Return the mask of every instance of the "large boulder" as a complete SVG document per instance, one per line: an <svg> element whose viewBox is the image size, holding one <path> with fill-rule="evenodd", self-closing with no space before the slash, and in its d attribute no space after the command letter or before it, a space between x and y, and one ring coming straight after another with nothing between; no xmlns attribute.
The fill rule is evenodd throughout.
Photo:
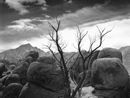
<svg viewBox="0 0 130 98"><path fill-rule="evenodd" d="M29 56L26 57L26 59L25 57L23 61L29 63L27 64L31 64L34 60L33 57Z"/></svg>
<svg viewBox="0 0 130 98"><path fill-rule="evenodd" d="M5 87L4 83L7 77L8 76L2 76L4 77L0 78L0 92L3 91L3 90Z"/></svg>
<svg viewBox="0 0 130 98"><path fill-rule="evenodd" d="M50 64L54 64L56 61L53 57L49 56L42 56L44 57L39 57L37 60L38 62Z"/></svg>
<svg viewBox="0 0 130 98"><path fill-rule="evenodd" d="M128 88L128 93L127 91L128 97L129 98L130 98L130 75L129 77Z"/></svg>
<svg viewBox="0 0 130 98"><path fill-rule="evenodd" d="M9 70L11 71L15 69L16 67L17 66L13 64L9 66Z"/></svg>
<svg viewBox="0 0 130 98"><path fill-rule="evenodd" d="M27 83L23 88L21 91L20 96L19 94L19 98L68 98L64 96L66 95L65 92L66 94L65 90L62 90L55 92L48 90L45 89L32 83Z"/></svg>
<svg viewBox="0 0 130 98"><path fill-rule="evenodd" d="M27 78L26 77L28 76L26 76L29 65L27 62L23 61L22 63L21 61L21 64L15 68L12 72L14 74L18 74L20 76L20 80L23 85L27 82Z"/></svg>
<svg viewBox="0 0 130 98"><path fill-rule="evenodd" d="M0 79L2 76L3 72L7 71L7 69L5 65L5 64L0 62Z"/></svg>
<svg viewBox="0 0 130 98"><path fill-rule="evenodd" d="M22 85L18 83L12 83L10 84L6 87L5 88L3 91L2 98L18 98L18 97L20 93L22 88ZM29 97L28 96L28 98L29 98ZM30 96L30 98L31 98L31 97Z"/></svg>
<svg viewBox="0 0 130 98"><path fill-rule="evenodd" d="M0 79L0 91L4 91L2 90L7 86L12 83L20 83L20 78L18 74L10 74L6 75L1 78Z"/></svg>
<svg viewBox="0 0 130 98"><path fill-rule="evenodd" d="M3 83L5 86L6 86L12 83L20 83L20 76L17 74L10 74L8 75L7 75Z"/></svg>
<svg viewBox="0 0 130 98"><path fill-rule="evenodd" d="M79 98L99 98L93 94L94 88L90 86L86 87L83 87L81 90L81 97Z"/></svg>
<svg viewBox="0 0 130 98"><path fill-rule="evenodd" d="M71 68L71 73L70 71L71 78L75 80L77 83L81 75L79 74L83 73L83 64L82 57L78 56L80 57L77 57L74 61L74 63L72 67ZM94 61L96 60L98 55L100 51L98 50L94 52L89 59L90 60L87 59L85 63L85 66L86 70L90 69L93 62ZM90 54L88 52L84 52L83 54L84 56L88 56Z"/></svg>
<svg viewBox="0 0 130 98"><path fill-rule="evenodd" d="M126 90L128 83L128 73L124 66L122 64L121 60L117 58L101 58L96 60L95 60L92 65L91 76L91 80L92 84L95 88L96 89L96 93L99 95L105 96L107 98L108 96L110 97L108 98L126 98L124 97L113 97L114 96L116 96L113 94L117 94L118 95L123 93L124 95L125 93L124 91ZM112 96L112 97L111 97L110 96Z"/></svg>
<svg viewBox="0 0 130 98"><path fill-rule="evenodd" d="M30 54L27 55L27 57L23 59L23 58L21 62L19 62L19 65L12 71L13 74L18 74L20 76L20 80L23 85L26 84L27 81L27 78L26 77L28 77L26 76L27 75L27 71L30 64L35 61L34 58L37 59L38 55L36 51L36 55L34 55L35 54L35 51L34 54L31 51ZM36 57L35 57L36 56Z"/></svg>
<svg viewBox="0 0 130 98"><path fill-rule="evenodd" d="M25 58L30 57L32 57L34 62L35 61L36 61L39 56L39 53L36 51L31 51L28 53L27 54Z"/></svg>
<svg viewBox="0 0 130 98"><path fill-rule="evenodd" d="M99 52L97 59L98 58L119 58L122 62L122 54L118 49L112 48L105 48L103 49Z"/></svg>
<svg viewBox="0 0 130 98"><path fill-rule="evenodd" d="M50 64L38 62L35 62L31 63L31 64L28 69L27 74L28 81L40 86L49 90L51 90L55 91L63 89L65 85L64 84L64 76L62 72L56 65L57 64Z"/></svg>

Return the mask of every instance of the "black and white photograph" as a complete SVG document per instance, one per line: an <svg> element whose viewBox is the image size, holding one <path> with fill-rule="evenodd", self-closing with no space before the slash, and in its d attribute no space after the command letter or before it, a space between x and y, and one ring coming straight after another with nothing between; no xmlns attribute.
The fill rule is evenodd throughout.
<svg viewBox="0 0 130 98"><path fill-rule="evenodd" d="M130 0L0 0L0 98L130 98Z"/></svg>

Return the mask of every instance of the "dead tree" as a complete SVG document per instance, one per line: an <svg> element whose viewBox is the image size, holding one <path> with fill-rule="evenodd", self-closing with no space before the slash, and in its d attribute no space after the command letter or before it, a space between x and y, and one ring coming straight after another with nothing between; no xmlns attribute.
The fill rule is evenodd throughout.
<svg viewBox="0 0 130 98"><path fill-rule="evenodd" d="M54 26L49 22L50 27L53 29L52 32L49 33L50 39L55 45L57 49L60 56L60 61L57 57L51 48L51 44L50 46L47 46L50 51L59 64L62 71L63 71L65 79L65 84L68 89L68 98L75 98L77 92L82 88L84 81L86 77L86 71L87 70L85 69L90 70L90 68L88 67L86 68L86 62L85 64L86 60L87 62L87 66L88 66L90 61L91 59L91 57L96 50L101 47L103 40L104 36L112 30L105 32L105 29L101 30L97 27L99 32L99 45L97 45L93 50L93 45L95 44L96 40L92 41L90 41L90 44L88 52L89 54L86 56L85 56L82 54L81 45L82 42L85 37L86 35L87 37L88 32L84 34L83 35L79 28L78 26L78 46L77 44L78 48L78 52L82 59L83 75L76 87L73 91L71 90L70 83L69 68L68 70L67 65L69 61L74 55L72 55L69 59L65 60L63 49L64 47L63 43L60 43L59 31L60 27L60 23L61 23L60 21L56 19L57 25L57 27Z"/></svg>
<svg viewBox="0 0 130 98"><path fill-rule="evenodd" d="M56 45L58 52L60 56L60 60L57 58L55 54L51 48L51 46L49 47L48 48L53 55L60 65L60 67L64 74L65 81L65 85L68 89L68 96L70 96L71 92L71 90L69 78L69 73L66 63L67 65L68 60L67 62L65 61L63 49L64 45L59 42L60 39L59 36L60 20L59 22L56 18L57 26L57 28L55 28L50 22L49 24L53 30L53 31L49 33L49 35L51 39L50 40Z"/></svg>
<svg viewBox="0 0 130 98"><path fill-rule="evenodd" d="M83 75L78 84L77 85L77 86L73 92L72 93L71 98L75 98L74 97L78 91L80 89L81 89L84 83L84 81L86 77L86 70L91 70L91 68L89 64L90 64L91 58L94 52L101 47L103 40L104 36L110 32L111 32L111 30L106 32L105 33L105 29L101 30L97 27L99 32L99 45L97 46L93 49L93 45L95 44L96 40L96 39L92 41L90 39L90 44L88 52L89 54L86 56L83 55L81 49L81 44L84 38L88 33L88 32L84 34L83 35L79 28L78 26L78 49L79 55L80 55L82 59L82 62L83 66L82 64L83 70ZM86 60L87 62L87 69L86 66Z"/></svg>

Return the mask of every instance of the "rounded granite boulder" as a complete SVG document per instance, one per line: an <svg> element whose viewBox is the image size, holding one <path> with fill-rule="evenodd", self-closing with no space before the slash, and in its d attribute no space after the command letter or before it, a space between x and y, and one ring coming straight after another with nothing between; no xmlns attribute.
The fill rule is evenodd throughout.
<svg viewBox="0 0 130 98"><path fill-rule="evenodd" d="M5 88L3 91L2 98L18 98L19 95L23 86L21 84L17 83L12 83L10 84L6 87Z"/></svg>
<svg viewBox="0 0 130 98"><path fill-rule="evenodd" d="M44 88L49 89L55 91L60 90L64 88L64 83L65 79L64 81L64 76L62 72L59 68L57 68L56 64L50 64L38 62L33 62L29 67L27 73L27 77L28 81L40 86Z"/></svg>
<svg viewBox="0 0 130 98"><path fill-rule="evenodd" d="M125 97L126 93L125 95L126 92L125 92L128 85L128 73L124 66L123 65L120 59L116 58L101 58L96 60L95 60L93 64L92 63L91 78L92 86L94 87L97 95L101 95L106 97L107 98L109 95L109 98L127 98ZM120 96L125 96L123 97L119 97ZM118 96L118 97L114 97L114 96Z"/></svg>
<svg viewBox="0 0 130 98"><path fill-rule="evenodd" d="M4 85L6 86L12 83L20 83L20 76L17 74L11 74L7 75L7 76L4 81Z"/></svg>
<svg viewBox="0 0 130 98"><path fill-rule="evenodd" d="M112 48L105 48L103 49L99 52L97 59L98 58L119 58L122 62L122 54L118 49Z"/></svg>
<svg viewBox="0 0 130 98"><path fill-rule="evenodd" d="M23 86L25 87L23 87L20 94L18 98L67 98L66 95L66 89L65 89L58 91L54 92L56 91L51 91L43 88L32 83L25 83L27 84Z"/></svg>
<svg viewBox="0 0 130 98"><path fill-rule="evenodd" d="M7 71L7 69L5 65L5 64L0 62L0 79L2 76L3 72Z"/></svg>

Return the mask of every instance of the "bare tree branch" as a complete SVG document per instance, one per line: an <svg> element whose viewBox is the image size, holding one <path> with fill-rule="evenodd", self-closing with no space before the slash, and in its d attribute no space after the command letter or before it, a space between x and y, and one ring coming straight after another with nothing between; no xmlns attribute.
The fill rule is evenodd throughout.
<svg viewBox="0 0 130 98"><path fill-rule="evenodd" d="M78 41L78 51L83 60L85 59L81 51L81 44L84 38L88 33L87 31L85 34L82 34L82 33L77 25L78 31L78 35L77 33Z"/></svg>
<svg viewBox="0 0 130 98"><path fill-rule="evenodd" d="M99 45L93 49L92 48L94 44L96 41L95 39L93 42L90 42L89 53L86 57L84 57L81 51L81 46L80 46L82 41L84 37L83 35L83 38L79 29L79 33L78 48L79 54L80 54L82 59L83 65L82 64L83 68L83 75L76 88L72 94L72 96L70 97L74 98L74 97L79 89L81 88L84 83L84 81L86 77L86 72L85 63L87 59L88 61L87 60L87 65L88 65L91 59L91 57L96 50L101 47L103 40L104 36L110 32L111 32L111 30L106 32L105 33L105 29L104 29L101 31L97 26L99 33ZM90 69L88 68L87 68L88 70Z"/></svg>
<svg viewBox="0 0 130 98"><path fill-rule="evenodd" d="M73 55L71 56L66 60L65 61L63 49L64 48L66 47L65 44L61 43L63 44L60 43L59 31L61 22L57 19L56 18L57 26L58 27L56 27L49 22L48 22L50 26L53 30L53 31L49 33L49 35L51 39L51 40L55 45L57 49L60 56L60 60L58 59L51 48L51 46L48 46L48 48L52 54L61 66L62 71L64 72L64 76L66 81L65 82L66 87L68 88L69 98L74 98L76 94L82 87L84 83L84 81L86 77L86 70L90 70L91 66L89 66L91 58L93 54L97 49L101 47L103 40L104 36L110 32L112 31L110 30L105 32L105 29L102 30L101 31L97 25L97 28L99 32L99 44L93 49L94 44L96 43L96 39L92 41L90 39L90 44L88 52L88 53L89 54L84 56L82 52L81 45L84 39L88 33L87 31L84 35L80 30L78 26L77 25L78 31L77 35L78 41L77 45L78 47L78 53L79 53L73 64L68 71L67 64L69 63L70 59L72 59L73 58L75 54L71 54ZM75 64L77 60L79 57L80 56L81 56L83 71L83 75L80 80L73 92L71 92L70 82L70 78L69 73L71 69ZM86 60L87 62L87 68L86 65Z"/></svg>
<svg viewBox="0 0 130 98"><path fill-rule="evenodd" d="M49 50L58 63L60 64L60 61L56 56L54 52L51 48L51 45L49 46L46 45L46 46Z"/></svg>
<svg viewBox="0 0 130 98"><path fill-rule="evenodd" d="M66 60L66 65L67 63L68 65L71 60L76 54L74 53Z"/></svg>
<svg viewBox="0 0 130 98"><path fill-rule="evenodd" d="M94 52L99 48L101 47L103 40L104 36L113 30L106 31L104 34L105 29L104 31L104 28L102 31L98 28L100 27L97 27L99 32L99 45L90 52L89 55L85 57L85 60L87 60L87 58L91 56L92 53L93 55L93 51Z"/></svg>
<svg viewBox="0 0 130 98"><path fill-rule="evenodd" d="M96 42L96 38L93 40L91 40L90 36L89 39L90 43L89 50L87 51L91 52L94 44Z"/></svg>
<svg viewBox="0 0 130 98"><path fill-rule="evenodd" d="M63 68L65 79L66 83L65 81L65 84L69 90L68 91L70 95L71 91L70 88L71 90L70 86L69 75L67 67L64 56L63 47L64 46L61 46L60 42L59 44L60 37L59 39L59 34L60 22L57 18L56 20L57 24L59 26L55 27L49 22L49 24L54 31L54 33L53 34L49 34L52 40L56 46L58 51L60 55L60 59L61 63L60 63ZM55 34L55 38L54 36Z"/></svg>

